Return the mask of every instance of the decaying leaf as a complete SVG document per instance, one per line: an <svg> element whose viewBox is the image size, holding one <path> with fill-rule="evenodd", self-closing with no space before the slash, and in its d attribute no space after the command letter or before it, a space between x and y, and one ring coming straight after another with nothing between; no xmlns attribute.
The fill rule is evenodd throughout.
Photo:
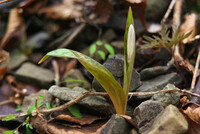
<svg viewBox="0 0 200 134"><path fill-rule="evenodd" d="M9 58L9 53L3 50L0 50L0 79L4 76L2 75L6 73L4 72L6 72L8 68Z"/></svg>
<svg viewBox="0 0 200 134"><path fill-rule="evenodd" d="M28 0L30 1L26 1L26 3L25 3L21 6L23 9L25 13L31 13L29 14L38 13L39 10L46 4L47 0L41 0L43 1L39 0Z"/></svg>
<svg viewBox="0 0 200 134"><path fill-rule="evenodd" d="M92 124L94 121L102 119L102 118L90 115L83 115L83 118L74 117L68 114L61 114L57 116L53 119L58 120L62 120L70 122L77 123L81 125Z"/></svg>
<svg viewBox="0 0 200 134"><path fill-rule="evenodd" d="M180 29L179 34L182 34L187 33L191 31L193 32L189 35L189 36L190 37L186 38L183 40L182 41L183 44L186 44L191 42L190 40L195 37L195 36L198 32L198 15L194 13L193 13L189 15L188 14L185 18L185 22L180 26Z"/></svg>
<svg viewBox="0 0 200 134"><path fill-rule="evenodd" d="M19 12L20 11L16 8L15 8L11 10L9 17L8 24L5 36L3 37L0 48L5 49L7 49L5 50L12 48L15 44L16 46L16 44L23 33L24 33L25 29L25 24L23 19Z"/></svg>
<svg viewBox="0 0 200 134"><path fill-rule="evenodd" d="M95 8L94 10L95 18L92 22L97 24L106 23L108 20L113 11L113 6L110 2L109 0L97 0L97 2L94 8Z"/></svg>
<svg viewBox="0 0 200 134"><path fill-rule="evenodd" d="M191 120L200 125L200 106L192 103L191 105L187 107L187 109L183 111Z"/></svg>
<svg viewBox="0 0 200 134"><path fill-rule="evenodd" d="M44 8L39 11L40 14L44 14L47 18L56 19L65 20L69 19L73 19L77 17L81 17L82 16L82 12L81 12L83 7L81 6L83 5L77 3L81 1L79 0L63 0L63 2L59 5L55 5L49 6Z"/></svg>

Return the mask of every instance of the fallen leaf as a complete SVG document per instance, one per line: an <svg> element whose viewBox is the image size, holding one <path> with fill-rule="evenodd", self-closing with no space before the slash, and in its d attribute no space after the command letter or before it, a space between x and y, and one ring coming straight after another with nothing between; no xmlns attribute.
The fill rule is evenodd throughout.
<svg viewBox="0 0 200 134"><path fill-rule="evenodd" d="M57 19L62 20L73 19L77 17L81 17L82 15L82 8L83 8L81 4L76 3L76 1L79 1L77 0L64 0L61 4L57 5L52 5L44 8L39 11L39 14L43 14L48 18L52 19L56 19L57 21Z"/></svg>
<svg viewBox="0 0 200 134"><path fill-rule="evenodd" d="M8 69L9 59L9 53L3 50L0 50L0 79L2 79L4 74L6 73Z"/></svg>
<svg viewBox="0 0 200 134"><path fill-rule="evenodd" d="M83 118L74 117L68 114L61 114L57 116L53 119L58 120L62 120L71 122L80 124L81 125L91 124L92 123L97 120L104 119L102 118L90 115L83 115Z"/></svg>
<svg viewBox="0 0 200 134"><path fill-rule="evenodd" d="M24 12L27 13L33 14L34 13L38 13L39 10L42 9L47 2L47 0L30 0L28 1L21 6L22 9L23 7Z"/></svg>
<svg viewBox="0 0 200 134"><path fill-rule="evenodd" d="M94 13L95 17L93 18L96 18L92 20L93 23L98 24L106 23L108 20L113 11L113 6L110 2L109 0L97 0L97 2L94 8Z"/></svg>
<svg viewBox="0 0 200 134"><path fill-rule="evenodd" d="M191 120L200 125L200 106L197 105L193 103L189 106L188 106L186 110L183 110L183 111Z"/></svg>
<svg viewBox="0 0 200 134"><path fill-rule="evenodd" d="M185 20L185 21L180 27L179 35L180 34L185 34L191 31L192 29L192 32L189 36L189 37L183 40L182 41L183 44L186 44L191 42L190 40L195 37L195 36L198 32L198 15L194 13L188 15L186 15Z"/></svg>
<svg viewBox="0 0 200 134"><path fill-rule="evenodd" d="M24 33L25 29L25 25L24 20L19 12L20 11L16 8L15 8L11 10L9 17L8 24L5 36L3 37L0 48L2 49L6 49L7 50L13 48L17 43L22 34Z"/></svg>

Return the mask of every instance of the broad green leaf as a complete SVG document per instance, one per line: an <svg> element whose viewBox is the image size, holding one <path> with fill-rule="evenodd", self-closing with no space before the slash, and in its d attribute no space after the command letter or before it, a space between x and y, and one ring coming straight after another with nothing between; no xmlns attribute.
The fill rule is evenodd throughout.
<svg viewBox="0 0 200 134"><path fill-rule="evenodd" d="M48 53L41 59L39 63L43 62L44 61L51 56L60 57L76 58L89 72L93 75L102 86L108 94L110 97L118 114L125 114L124 110L125 104L125 97L123 89L121 86L115 79L112 75L106 68L96 61L87 56L75 51L67 49L58 49Z"/></svg>
<svg viewBox="0 0 200 134"><path fill-rule="evenodd" d="M97 42L96 40L96 44L100 46L101 45L103 44L102 41L98 40Z"/></svg>
<svg viewBox="0 0 200 134"><path fill-rule="evenodd" d="M71 114L76 117L80 118L84 117L83 116L79 110L78 106L75 104L73 105L72 105L68 107L67 107Z"/></svg>
<svg viewBox="0 0 200 134"><path fill-rule="evenodd" d="M110 54L112 56L116 55L115 54L114 48L110 45L106 43L105 45L104 43L104 46Z"/></svg>
<svg viewBox="0 0 200 134"><path fill-rule="evenodd" d="M133 53L130 58L129 62L128 63L127 53L128 49L127 51L127 41L129 28L132 23L134 29L134 23L133 21L132 10L130 6L129 8L127 20L126 29L125 28L124 43L124 59L125 57L124 62L124 82L123 86L124 84L123 88L125 96L125 102L127 102L128 98L128 95L131 79L133 67L135 56L135 44L134 46L134 50L132 51ZM125 108L124 110L126 110L126 108L127 104L126 103ZM132 35L135 36L135 33ZM133 39L135 38L134 36ZM124 112L125 114L125 111Z"/></svg>
<svg viewBox="0 0 200 134"><path fill-rule="evenodd" d="M100 50L99 50L96 52L100 55L101 59L105 60L106 58L106 56L104 52Z"/></svg>
<svg viewBox="0 0 200 134"><path fill-rule="evenodd" d="M1 134L13 134L14 132L14 130L7 130L9 131L5 131Z"/></svg>
<svg viewBox="0 0 200 134"><path fill-rule="evenodd" d="M96 45L94 44L92 44L89 49L90 56L91 55L93 55L95 53L96 49Z"/></svg>
<svg viewBox="0 0 200 134"><path fill-rule="evenodd" d="M10 112L8 116L7 114L6 117L1 120L3 121L10 121L16 119L15 115L14 117Z"/></svg>

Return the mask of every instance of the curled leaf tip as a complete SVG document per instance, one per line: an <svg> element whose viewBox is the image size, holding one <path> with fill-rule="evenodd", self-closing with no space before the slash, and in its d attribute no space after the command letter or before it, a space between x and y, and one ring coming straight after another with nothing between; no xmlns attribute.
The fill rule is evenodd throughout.
<svg viewBox="0 0 200 134"><path fill-rule="evenodd" d="M135 45L135 32L134 28L132 24L131 23L128 30L127 45L127 60L130 64L131 60L131 58L134 53Z"/></svg>

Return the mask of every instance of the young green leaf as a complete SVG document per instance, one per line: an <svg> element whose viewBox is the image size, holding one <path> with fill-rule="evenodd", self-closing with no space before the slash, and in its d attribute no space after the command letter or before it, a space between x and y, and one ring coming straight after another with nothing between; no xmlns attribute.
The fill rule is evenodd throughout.
<svg viewBox="0 0 200 134"><path fill-rule="evenodd" d="M9 131L5 131L1 134L14 134L14 130L7 130ZM18 134L17 132L16 134Z"/></svg>
<svg viewBox="0 0 200 134"><path fill-rule="evenodd" d="M51 56L60 57L76 58L89 72L93 75L106 91L110 97L118 114L125 114L125 106L126 104L125 97L123 89L119 83L117 82L113 76L106 68L96 61L87 56L75 51L67 49L58 49L48 53L41 59L39 63L43 62L45 60Z"/></svg>
<svg viewBox="0 0 200 134"><path fill-rule="evenodd" d="M83 116L80 111L77 105L75 104L73 105L72 105L68 107L67 107L71 114L76 117L80 118L84 117Z"/></svg>
<svg viewBox="0 0 200 134"><path fill-rule="evenodd" d="M36 108L35 105L34 105L30 107L27 112L28 115L32 113ZM38 100L37 103L37 108L41 107L44 103L43 104L43 100Z"/></svg>
<svg viewBox="0 0 200 134"><path fill-rule="evenodd" d="M46 103L46 105L47 109L51 109L51 105L48 103Z"/></svg>
<svg viewBox="0 0 200 134"><path fill-rule="evenodd" d="M99 40L95 42L97 43L96 44L100 46L104 43L103 42Z"/></svg>
<svg viewBox="0 0 200 134"><path fill-rule="evenodd" d="M90 56L91 55L93 55L95 53L96 49L96 45L94 44L92 44L89 49Z"/></svg>
<svg viewBox="0 0 200 134"><path fill-rule="evenodd" d="M18 108L14 111L19 112L21 111L21 105L18 104L17 107Z"/></svg>
<svg viewBox="0 0 200 134"><path fill-rule="evenodd" d="M82 80L72 79L68 79L70 80L66 80L63 82L75 82L82 83L86 83L86 81Z"/></svg>
<svg viewBox="0 0 200 134"><path fill-rule="evenodd" d="M102 60L105 60L106 58L106 56L104 52L100 50L97 51L97 52L100 56Z"/></svg>
<svg viewBox="0 0 200 134"><path fill-rule="evenodd" d="M106 49L110 54L110 56L114 56L115 54L114 48L109 44L105 43L107 44L104 44L104 46Z"/></svg>
<svg viewBox="0 0 200 134"><path fill-rule="evenodd" d="M1 120L3 121L10 121L16 119L16 117L14 117L10 112L8 116L7 114L6 117Z"/></svg>
<svg viewBox="0 0 200 134"><path fill-rule="evenodd" d="M37 96L41 99L45 99L45 97L41 95Z"/></svg>

